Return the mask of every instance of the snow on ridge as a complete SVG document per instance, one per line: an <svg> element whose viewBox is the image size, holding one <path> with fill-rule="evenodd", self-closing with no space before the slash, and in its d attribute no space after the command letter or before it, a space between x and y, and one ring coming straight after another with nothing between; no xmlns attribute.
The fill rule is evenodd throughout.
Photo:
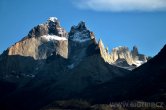
<svg viewBox="0 0 166 110"><path fill-rule="evenodd" d="M87 34L83 34L79 32L76 32L72 37L72 41L81 42L85 42L91 40L91 39Z"/></svg>
<svg viewBox="0 0 166 110"><path fill-rule="evenodd" d="M47 40L47 41L58 40L58 41L61 40L67 40L67 38L66 37L62 37L54 35L44 35L40 37L43 38Z"/></svg>
<svg viewBox="0 0 166 110"><path fill-rule="evenodd" d="M49 17L48 21L56 22L58 19L59 18L53 17Z"/></svg>
<svg viewBox="0 0 166 110"><path fill-rule="evenodd" d="M79 38L75 38L71 40L74 40L72 41L81 42L85 42L90 40L90 38L81 39Z"/></svg>
<svg viewBox="0 0 166 110"><path fill-rule="evenodd" d="M138 60L133 63L138 67L142 65L142 64L146 62Z"/></svg>

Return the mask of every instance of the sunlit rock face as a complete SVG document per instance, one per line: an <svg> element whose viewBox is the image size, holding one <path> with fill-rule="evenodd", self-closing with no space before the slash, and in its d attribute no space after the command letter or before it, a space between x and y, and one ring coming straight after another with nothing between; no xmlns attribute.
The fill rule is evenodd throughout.
<svg viewBox="0 0 166 110"><path fill-rule="evenodd" d="M101 55L106 62L110 64L111 64L127 69L131 70L137 67L138 67L144 63L146 63L147 62L149 58L146 56L142 54L139 54L138 50L136 46L133 47L133 50L130 51L128 47L122 46L117 47L112 49L112 50L109 54L109 52L108 48L105 48L103 42L102 44L102 40L100 39L98 44L99 46Z"/></svg>

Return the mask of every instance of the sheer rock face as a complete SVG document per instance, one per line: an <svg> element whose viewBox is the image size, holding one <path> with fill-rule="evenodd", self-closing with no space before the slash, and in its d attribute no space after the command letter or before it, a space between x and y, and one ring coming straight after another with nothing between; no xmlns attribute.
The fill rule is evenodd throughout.
<svg viewBox="0 0 166 110"><path fill-rule="evenodd" d="M39 25L35 27L29 32L28 36L27 36L20 41L15 44L16 45L11 46L8 50L8 55L13 55L28 56L32 57L37 60L38 59L45 59L50 56L54 54L54 53L63 57L66 58L68 57L68 47L67 32L61 27L59 22L56 18L50 17L46 23L42 24Z"/></svg>
<svg viewBox="0 0 166 110"><path fill-rule="evenodd" d="M99 39L98 46L100 50L100 53L103 59L107 62L111 64L114 62L111 58L109 53L108 48L105 48L103 43L101 39Z"/></svg>
<svg viewBox="0 0 166 110"><path fill-rule="evenodd" d="M15 55L26 56L30 56L34 58L35 60L37 58L38 52L38 48L41 44L41 41L35 38L29 38L31 39L27 39L23 41L18 42L14 45L9 48L8 51L8 55Z"/></svg>

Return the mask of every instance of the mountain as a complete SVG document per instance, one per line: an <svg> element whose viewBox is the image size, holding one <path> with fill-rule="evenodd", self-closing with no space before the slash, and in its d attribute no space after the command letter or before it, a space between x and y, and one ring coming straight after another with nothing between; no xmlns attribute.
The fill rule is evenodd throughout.
<svg viewBox="0 0 166 110"><path fill-rule="evenodd" d="M139 53L135 45L131 51L126 47L124 46L113 48L111 52L105 47L101 39L97 42L96 39L95 34L87 28L85 22L81 21L78 25L72 27L68 33L60 24L60 21L55 17L51 17L44 23L36 26L22 39L3 52L0 56L0 89L4 91L0 91L0 109L11 110L37 110L55 101L73 99L81 99L89 101L93 103L107 103L110 101L118 101L139 99L139 95L144 100L147 95L149 100L153 99L152 95L156 94L156 98L162 97L165 92L156 92L159 91L165 91L165 81L159 79L164 78L165 66L165 46L158 55L151 59L144 55ZM155 92L150 93L150 89ZM143 94L145 90L147 94ZM156 87L152 87L156 84Z"/></svg>
<svg viewBox="0 0 166 110"><path fill-rule="evenodd" d="M0 57L0 77L3 81L1 88L8 92L4 92L0 95L4 97L0 101L1 108L6 109L12 109L14 108L18 110L20 109L27 110L39 109L42 106L52 101L58 99L62 99L71 98L77 95L86 88L106 82L116 77L121 77L129 73L130 71L110 64L106 62L101 55L102 48L100 48L100 44L96 42L95 34L86 28L85 22L81 22L76 26L72 26L70 32L68 33L61 27L58 19L54 17L50 17L45 23L38 25L31 30L24 38L7 49ZM5 90L5 85L11 85L9 89Z"/></svg>
<svg viewBox="0 0 166 110"><path fill-rule="evenodd" d="M42 59L46 59L53 54L54 51L56 55L57 54L65 58L69 57L68 56L68 51L67 47L68 45L67 34L66 30L61 27L60 24L60 23L57 18L50 17L46 23L42 24L39 25L33 28L28 34L28 35L7 50L8 51L8 55L16 55L33 57L36 60Z"/></svg>
<svg viewBox="0 0 166 110"><path fill-rule="evenodd" d="M20 81L20 77L25 78L31 78L35 77L35 74L42 68L44 64L44 60L52 56L60 56L65 59L67 59L68 55L68 41L67 39L68 35L64 28L61 27L59 22L57 18L50 17L47 21L48 22L39 25L33 28L28 34L28 35L18 42L13 45L9 48L1 55L0 68L1 72L0 76L5 79L14 82Z"/></svg>

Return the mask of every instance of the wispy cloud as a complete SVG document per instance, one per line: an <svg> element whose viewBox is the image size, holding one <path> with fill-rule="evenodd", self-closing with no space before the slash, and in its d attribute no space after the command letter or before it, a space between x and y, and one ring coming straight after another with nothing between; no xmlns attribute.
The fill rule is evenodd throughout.
<svg viewBox="0 0 166 110"><path fill-rule="evenodd" d="M166 0L75 0L74 3L78 8L83 9L89 9L97 11L108 11L117 12L134 11L144 11L148 12L155 11L165 11L166 9Z"/></svg>

